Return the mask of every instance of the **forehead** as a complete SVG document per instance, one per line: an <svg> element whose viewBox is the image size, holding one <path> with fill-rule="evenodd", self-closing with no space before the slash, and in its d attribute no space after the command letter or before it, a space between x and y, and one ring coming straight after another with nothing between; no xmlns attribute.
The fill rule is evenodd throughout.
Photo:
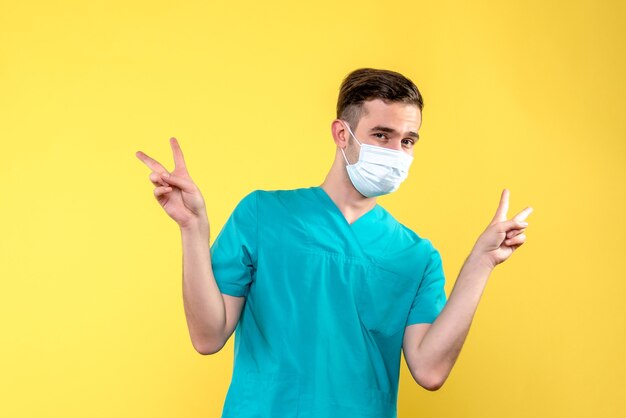
<svg viewBox="0 0 626 418"><path fill-rule="evenodd" d="M399 102L389 102L387 103L380 99L375 99L363 102L364 113L359 122L359 127L363 124L368 126L380 124L393 125L403 130L418 130L421 126L421 112L416 105Z"/></svg>

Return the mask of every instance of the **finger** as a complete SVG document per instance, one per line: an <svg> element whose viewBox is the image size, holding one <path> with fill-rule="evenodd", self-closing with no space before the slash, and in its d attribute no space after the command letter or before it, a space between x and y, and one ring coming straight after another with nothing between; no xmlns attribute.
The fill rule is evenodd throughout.
<svg viewBox="0 0 626 418"><path fill-rule="evenodd" d="M512 238L520 234L525 232L526 229L524 228L522 229L513 229L507 232L506 237L507 238Z"/></svg>
<svg viewBox="0 0 626 418"><path fill-rule="evenodd" d="M154 171L163 172L163 171L167 171L161 164L144 153L140 151L137 151L135 155L145 164Z"/></svg>
<svg viewBox="0 0 626 418"><path fill-rule="evenodd" d="M195 186L191 180L169 173L161 173L162 179L168 184L173 185L177 187L186 192L191 193L195 191Z"/></svg>
<svg viewBox="0 0 626 418"><path fill-rule="evenodd" d="M523 221L533 212L533 208L531 207L527 207L513 217L513 219L521 221Z"/></svg>
<svg viewBox="0 0 626 418"><path fill-rule="evenodd" d="M509 204L509 190L505 188L502 192L499 205L492 221L503 221L507 219L507 215Z"/></svg>
<svg viewBox="0 0 626 418"><path fill-rule="evenodd" d="M149 176L150 181L151 181L154 186L167 186L167 185L163 180L159 172L151 172Z"/></svg>
<svg viewBox="0 0 626 418"><path fill-rule="evenodd" d="M525 234L521 234L513 238L505 240L504 242L506 246L520 245L525 242L526 236Z"/></svg>
<svg viewBox="0 0 626 418"><path fill-rule="evenodd" d="M154 190L154 196L158 198L159 197L162 195L163 195L172 191L172 187L166 186L159 186L161 187L156 187Z"/></svg>
<svg viewBox="0 0 626 418"><path fill-rule="evenodd" d="M175 165L175 169L181 169L186 171L186 166L183 154L179 144L178 143L177 138L174 137L170 138L170 144L173 152Z"/></svg>
<svg viewBox="0 0 626 418"><path fill-rule="evenodd" d="M520 221L513 219L502 222L499 222L496 227L497 232L509 232L510 230L519 229L523 229L525 228L529 225L523 221Z"/></svg>

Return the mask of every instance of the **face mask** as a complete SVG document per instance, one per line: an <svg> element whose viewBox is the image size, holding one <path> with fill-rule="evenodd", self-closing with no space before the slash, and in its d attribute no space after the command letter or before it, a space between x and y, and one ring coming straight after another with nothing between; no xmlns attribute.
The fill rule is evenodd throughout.
<svg viewBox="0 0 626 418"><path fill-rule="evenodd" d="M408 175L409 168L414 158L402 151L360 143L353 133L348 125L344 123L352 136L360 146L359 160L354 164L350 165L342 148L341 150L347 164L346 168L350 179L356 189L363 195L367 197L374 197L390 193L396 191Z"/></svg>

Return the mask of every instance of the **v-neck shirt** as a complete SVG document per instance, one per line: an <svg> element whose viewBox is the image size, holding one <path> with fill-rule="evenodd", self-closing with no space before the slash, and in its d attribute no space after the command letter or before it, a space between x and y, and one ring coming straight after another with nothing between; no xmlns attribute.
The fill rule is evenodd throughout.
<svg viewBox="0 0 626 418"><path fill-rule="evenodd" d="M241 200L223 227L211 248L213 274L222 294L246 297L235 333L235 353L232 379L225 401L222 417L342 417L349 416L387 418L395 417L402 343L405 327L415 323L432 323L446 303L445 280L440 254L431 243L400 223L378 204L350 224L326 192L320 186L292 190L254 191Z"/></svg>

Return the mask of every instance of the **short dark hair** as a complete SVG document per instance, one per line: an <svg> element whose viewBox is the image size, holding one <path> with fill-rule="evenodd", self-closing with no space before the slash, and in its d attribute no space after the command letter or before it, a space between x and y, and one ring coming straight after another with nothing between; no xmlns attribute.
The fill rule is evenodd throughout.
<svg viewBox="0 0 626 418"><path fill-rule="evenodd" d="M363 102L377 98L387 102L402 102L416 105L422 111L424 105L423 98L416 85L409 79L397 72L387 70L368 68L361 68L351 72L346 76L341 85L337 105L337 118L347 120L352 129L356 129L359 121L363 114Z"/></svg>

